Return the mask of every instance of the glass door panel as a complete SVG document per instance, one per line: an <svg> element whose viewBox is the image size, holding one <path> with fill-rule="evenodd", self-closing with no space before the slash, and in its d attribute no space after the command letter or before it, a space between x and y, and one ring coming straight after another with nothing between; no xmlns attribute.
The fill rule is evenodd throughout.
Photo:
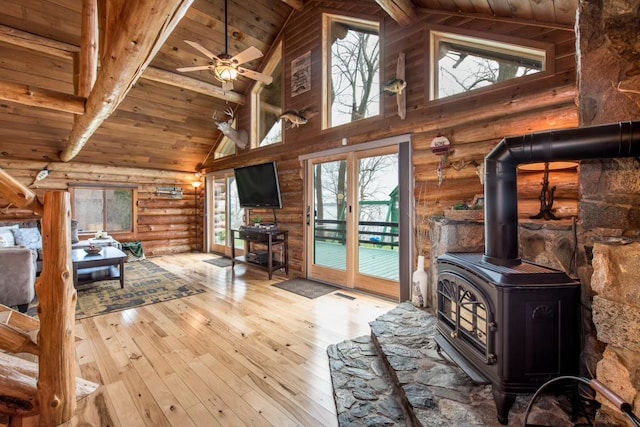
<svg viewBox="0 0 640 427"><path fill-rule="evenodd" d="M225 246L226 244L227 229L226 224L226 199L227 195L226 186L226 178L213 178L213 196L214 200L213 213L213 222L212 226L213 232L213 244L216 246Z"/></svg>
<svg viewBox="0 0 640 427"><path fill-rule="evenodd" d="M228 202L229 206L228 213L229 217L227 235L231 236L230 229L238 230L244 223L245 210L240 205L235 177L232 175L227 178L229 194ZM235 240L236 256L238 256L238 249L244 248L244 241L236 238ZM227 245L230 254L231 243L229 238ZM239 253L242 254L242 249Z"/></svg>
<svg viewBox="0 0 640 427"><path fill-rule="evenodd" d="M347 251L346 218L347 194L347 184L346 180L347 172L347 165L345 160L314 164L314 194L315 216L314 221L315 225L314 234L314 264L344 271L346 270Z"/></svg>
<svg viewBox="0 0 640 427"><path fill-rule="evenodd" d="M365 157L358 158L358 204L359 208L358 235L358 273L397 282L399 278L399 234L398 223L399 219L398 204L398 158L397 153Z"/></svg>
<svg viewBox="0 0 640 427"><path fill-rule="evenodd" d="M219 175L215 175L211 178L211 182L213 190L212 195L212 213L210 227L211 232L210 236L211 240L210 250L230 257L231 253L230 230L239 228L243 223L244 209L239 206L235 178L232 172L226 172ZM239 240L236 243L236 252L242 253L242 248L244 248L244 242Z"/></svg>

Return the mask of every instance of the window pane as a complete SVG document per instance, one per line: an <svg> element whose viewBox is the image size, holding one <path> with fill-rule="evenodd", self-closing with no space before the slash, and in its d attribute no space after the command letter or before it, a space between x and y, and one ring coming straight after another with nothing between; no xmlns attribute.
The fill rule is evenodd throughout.
<svg viewBox="0 0 640 427"><path fill-rule="evenodd" d="M81 232L95 232L104 229L103 224L103 189L76 189L74 193L75 205L74 219L78 220L78 230Z"/></svg>
<svg viewBox="0 0 640 427"><path fill-rule="evenodd" d="M282 122L279 118L282 112L282 61L278 60L277 64L274 70L271 74L273 78L273 82L269 85L262 84L257 95L258 107L258 116L257 120L258 126L258 136L259 146L264 146L282 142Z"/></svg>
<svg viewBox="0 0 640 427"><path fill-rule="evenodd" d="M537 49L485 40L446 34L434 33L435 51L437 55L435 67L434 98L438 99L454 95L543 71L545 62L545 52Z"/></svg>
<svg viewBox="0 0 640 427"><path fill-rule="evenodd" d="M235 143L228 138L224 137L216 149L214 153L214 158L216 159L232 155L234 155L236 151L236 147Z"/></svg>
<svg viewBox="0 0 640 427"><path fill-rule="evenodd" d="M226 194L227 196L225 178L220 178L218 179L214 179L213 183L214 191L214 220L213 224L214 244L225 245L227 232L226 227L226 217L227 211Z"/></svg>
<svg viewBox="0 0 640 427"><path fill-rule="evenodd" d="M330 119L328 122L331 127L378 115L380 110L379 63L380 52L379 47L378 24L373 22L353 21L343 19L331 21L329 39L331 56L330 61L330 69L331 81L329 82L328 99Z"/></svg>
<svg viewBox="0 0 640 427"><path fill-rule="evenodd" d="M106 202L106 213L107 223L104 229L112 232L132 230L132 190L105 190Z"/></svg>

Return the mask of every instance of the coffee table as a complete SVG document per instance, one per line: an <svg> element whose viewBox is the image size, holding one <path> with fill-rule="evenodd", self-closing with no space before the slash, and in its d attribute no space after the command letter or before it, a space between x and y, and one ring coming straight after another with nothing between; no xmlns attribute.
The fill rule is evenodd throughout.
<svg viewBox="0 0 640 427"><path fill-rule="evenodd" d="M76 287L80 284L84 284L98 281L119 279L121 288L124 288L124 260L128 257L125 253L115 247L108 246L102 248L99 254L89 254L83 249L76 249L72 250L73 275L73 282ZM95 276L91 273L99 273L106 273Z"/></svg>

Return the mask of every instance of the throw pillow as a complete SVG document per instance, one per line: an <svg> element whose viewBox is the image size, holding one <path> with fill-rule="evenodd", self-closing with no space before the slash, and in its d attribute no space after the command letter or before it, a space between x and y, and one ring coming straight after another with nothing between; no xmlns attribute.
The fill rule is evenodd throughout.
<svg viewBox="0 0 640 427"><path fill-rule="evenodd" d="M5 241L3 248L4 247L8 247L15 246L15 242L13 234L11 230L20 228L19 227L20 226L17 224L9 226L4 226L0 227L0 237L2 237Z"/></svg>
<svg viewBox="0 0 640 427"><path fill-rule="evenodd" d="M11 230L15 240L15 245L23 246L28 248L37 250L42 248L42 240L40 232L37 228L20 228Z"/></svg>
<svg viewBox="0 0 640 427"><path fill-rule="evenodd" d="M78 221L73 219L71 221L71 242L72 244L77 243L79 242L78 227Z"/></svg>
<svg viewBox="0 0 640 427"><path fill-rule="evenodd" d="M0 247L7 247L8 245L8 243L6 239L1 234L0 237Z"/></svg>

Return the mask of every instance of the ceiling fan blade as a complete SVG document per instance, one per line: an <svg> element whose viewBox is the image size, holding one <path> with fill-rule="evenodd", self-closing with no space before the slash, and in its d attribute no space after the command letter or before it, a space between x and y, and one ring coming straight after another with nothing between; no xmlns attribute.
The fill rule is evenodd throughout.
<svg viewBox="0 0 640 427"><path fill-rule="evenodd" d="M237 68L239 74L246 77L256 80L265 84L271 84L273 80L272 76L251 70L241 67Z"/></svg>
<svg viewBox="0 0 640 427"><path fill-rule="evenodd" d="M187 40L183 41L188 44L200 52L208 58L213 60L217 60L220 58L214 54L199 44L199 43Z"/></svg>
<svg viewBox="0 0 640 427"><path fill-rule="evenodd" d="M205 70L211 69L212 66L208 65L203 65L205 66L199 66L187 67L177 68L177 71L182 72L196 71Z"/></svg>
<svg viewBox="0 0 640 427"><path fill-rule="evenodd" d="M255 47L251 46L230 59L238 65L254 60L263 56L262 52Z"/></svg>

